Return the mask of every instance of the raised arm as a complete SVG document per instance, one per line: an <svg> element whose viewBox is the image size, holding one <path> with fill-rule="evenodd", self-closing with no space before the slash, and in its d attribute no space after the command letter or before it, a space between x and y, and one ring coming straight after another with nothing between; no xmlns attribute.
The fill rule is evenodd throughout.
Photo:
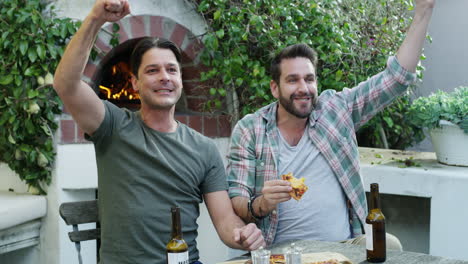
<svg viewBox="0 0 468 264"><path fill-rule="evenodd" d="M422 49L426 35L427 30L435 3L435 0L416 0L415 12L412 23L402 44L399 49L397 53L397 57L399 62L402 67L411 72L415 72L417 64L419 62Z"/></svg>
<svg viewBox="0 0 468 264"><path fill-rule="evenodd" d="M129 3L125 0L97 0L94 5L91 11L85 19L80 28L71 40L68 45L56 70L54 80L54 88L66 107L82 130L91 135L99 126L103 120L105 112L103 104L91 87L81 80L82 75L94 41L100 29L104 23L117 21L129 13Z"/></svg>

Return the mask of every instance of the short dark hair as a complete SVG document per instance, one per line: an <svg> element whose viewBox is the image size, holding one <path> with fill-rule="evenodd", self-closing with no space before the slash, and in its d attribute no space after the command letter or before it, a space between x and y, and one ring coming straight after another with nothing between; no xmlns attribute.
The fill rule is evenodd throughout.
<svg viewBox="0 0 468 264"><path fill-rule="evenodd" d="M141 64L142 58L146 51L152 48L156 48L167 49L171 50L174 54L180 67L181 59L181 53L178 47L172 42L168 40L160 38L154 37L143 37L135 46L132 52L130 60L131 68L132 73L138 78L138 70Z"/></svg>
<svg viewBox="0 0 468 264"><path fill-rule="evenodd" d="M277 84L279 84L281 73L280 64L283 59L290 59L300 57L306 58L310 60L315 69L317 66L317 62L318 60L316 51L310 47L306 44L301 43L297 44L291 45L285 48L278 53L271 62L270 71L272 78Z"/></svg>

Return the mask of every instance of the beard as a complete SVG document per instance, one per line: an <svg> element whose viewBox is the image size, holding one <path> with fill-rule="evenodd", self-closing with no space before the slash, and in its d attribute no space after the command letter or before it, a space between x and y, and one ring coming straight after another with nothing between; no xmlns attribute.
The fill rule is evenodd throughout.
<svg viewBox="0 0 468 264"><path fill-rule="evenodd" d="M284 97L280 91L279 98L279 102L282 107L289 113L300 119L308 118L309 116L316 107L317 103L317 96L313 93L302 93L300 94L294 93L288 98ZM305 97L305 96L309 97L310 103L310 104L304 107L299 107L294 103L295 99L301 97Z"/></svg>

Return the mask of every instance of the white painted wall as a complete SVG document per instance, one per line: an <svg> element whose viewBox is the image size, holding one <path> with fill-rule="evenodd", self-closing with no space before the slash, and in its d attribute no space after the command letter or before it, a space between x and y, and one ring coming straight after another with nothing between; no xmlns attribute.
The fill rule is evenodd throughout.
<svg viewBox="0 0 468 264"><path fill-rule="evenodd" d="M461 85L468 86L468 54L467 50L468 44L468 21L467 17L468 7L468 0L437 0L432 19L429 28L429 34L433 39L432 44L426 42L424 53L427 59L421 63L426 69L421 87L415 91L415 96L426 96L437 90L451 91L456 87ZM411 149L422 151L434 151L428 135L424 141Z"/></svg>
<svg viewBox="0 0 468 264"><path fill-rule="evenodd" d="M27 193L27 187L19 178L6 164L0 162L0 191L7 191L12 190L18 193ZM35 260L39 258L40 254L40 250L39 245L32 248L27 248L16 251L11 252L4 254L0 254L0 263L16 264L29 263L34 263ZM0 206L2 205L0 200Z"/></svg>
<svg viewBox="0 0 468 264"><path fill-rule="evenodd" d="M451 91L456 87L462 85L468 85L468 53L466 49L468 46L468 21L467 17L468 7L468 1L464 0L437 0L430 26L429 27L429 34L433 40L432 44L426 43L424 52L427 58L423 63L426 68L422 86L418 94L425 97L434 91L441 90Z"/></svg>

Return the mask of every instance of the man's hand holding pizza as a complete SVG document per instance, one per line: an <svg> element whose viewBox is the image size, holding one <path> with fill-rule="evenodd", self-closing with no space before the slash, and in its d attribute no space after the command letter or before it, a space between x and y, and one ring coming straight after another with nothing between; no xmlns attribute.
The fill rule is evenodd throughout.
<svg viewBox="0 0 468 264"><path fill-rule="evenodd" d="M259 215L264 216L268 214L275 209L279 203L287 201L291 199L290 193L292 189L291 185L289 182L282 180L274 180L270 181L266 181L262 190L262 195L258 199L258 210Z"/></svg>
<svg viewBox="0 0 468 264"><path fill-rule="evenodd" d="M307 191L308 187L304 183L304 178L298 179L293 177L292 173L287 173L289 174L282 175L282 180L276 180L266 181L262 190L262 195L255 199L252 206L253 206L254 214L257 216L263 217L267 215L271 212L276 209L277 205L282 202L285 202L293 198L298 201L301 199L303 194Z"/></svg>

